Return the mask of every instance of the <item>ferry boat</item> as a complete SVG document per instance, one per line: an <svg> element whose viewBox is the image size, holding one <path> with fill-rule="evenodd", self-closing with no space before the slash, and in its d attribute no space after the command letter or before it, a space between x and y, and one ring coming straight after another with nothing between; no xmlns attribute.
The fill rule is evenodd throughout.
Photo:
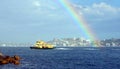
<svg viewBox="0 0 120 69"><path fill-rule="evenodd" d="M51 44L49 44L45 42L40 40L41 41L36 41L35 45L32 47L29 48L33 49L53 49L55 47Z"/></svg>

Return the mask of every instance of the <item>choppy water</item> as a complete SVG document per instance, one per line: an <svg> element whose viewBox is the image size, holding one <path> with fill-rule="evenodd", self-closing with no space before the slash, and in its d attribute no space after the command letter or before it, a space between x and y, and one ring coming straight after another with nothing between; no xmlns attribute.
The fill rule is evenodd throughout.
<svg viewBox="0 0 120 69"><path fill-rule="evenodd" d="M12 55L10 56L16 55L20 55L18 56L22 57L21 64L17 66L12 64L2 65L1 64L0 69L120 69L120 49L119 47L105 48L83 48L79 47L75 48L71 47L73 48L58 48L50 50L37 50L33 49L35 50L25 47L26 48L22 47L17 48L15 47L7 47L9 48L4 47L0 47L0 51L5 54L8 55Z"/></svg>

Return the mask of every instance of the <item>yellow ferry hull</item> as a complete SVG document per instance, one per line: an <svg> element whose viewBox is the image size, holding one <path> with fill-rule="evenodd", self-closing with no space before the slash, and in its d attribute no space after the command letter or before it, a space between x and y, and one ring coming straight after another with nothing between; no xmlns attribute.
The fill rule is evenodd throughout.
<svg viewBox="0 0 120 69"><path fill-rule="evenodd" d="M52 48L44 48L34 47L30 47L30 49L54 49L54 47Z"/></svg>

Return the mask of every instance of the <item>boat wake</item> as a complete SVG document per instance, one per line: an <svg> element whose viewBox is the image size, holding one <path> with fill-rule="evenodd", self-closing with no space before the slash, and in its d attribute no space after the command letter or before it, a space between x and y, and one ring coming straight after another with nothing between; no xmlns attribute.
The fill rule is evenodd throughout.
<svg viewBox="0 0 120 69"><path fill-rule="evenodd" d="M92 48L86 48L83 50L98 50L100 49Z"/></svg>
<svg viewBox="0 0 120 69"><path fill-rule="evenodd" d="M56 50L72 50L69 48L56 48Z"/></svg>
<svg viewBox="0 0 120 69"><path fill-rule="evenodd" d="M120 50L120 49L110 49L113 50Z"/></svg>

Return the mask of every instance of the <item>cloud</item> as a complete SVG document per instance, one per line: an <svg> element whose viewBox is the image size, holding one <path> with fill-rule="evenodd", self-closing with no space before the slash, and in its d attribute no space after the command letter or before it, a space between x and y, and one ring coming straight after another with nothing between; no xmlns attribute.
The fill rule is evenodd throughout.
<svg viewBox="0 0 120 69"><path fill-rule="evenodd" d="M39 1L34 1L33 4L35 7L40 7L41 5Z"/></svg>
<svg viewBox="0 0 120 69"><path fill-rule="evenodd" d="M116 19L117 17L117 19L120 18L119 14L120 16L119 12L120 14L120 8L119 7L115 7L106 3L102 2L100 3L94 3L93 5L89 6L85 6L77 5L73 4L73 5L79 12L81 14L86 17L86 18L90 20L91 19L92 21L92 19L101 21L102 20Z"/></svg>
<svg viewBox="0 0 120 69"><path fill-rule="evenodd" d="M56 10L57 9L55 5L55 2L47 0L48 1L43 1L39 0L41 1L33 1L33 6L39 8L46 10Z"/></svg>
<svg viewBox="0 0 120 69"><path fill-rule="evenodd" d="M55 11L58 11L58 5L55 5L57 4L53 1L47 0L35 0L37 1L32 1L32 5L34 9L33 10L34 13L38 15L44 16L53 17L57 15L57 12Z"/></svg>
<svg viewBox="0 0 120 69"><path fill-rule="evenodd" d="M111 5L104 2L100 2L102 3L94 3L91 5L84 6L79 4L72 4L74 8L78 11L80 16L82 15L87 23L89 23L89 24L92 29L96 34L97 35L101 38L105 38L106 36L106 38L115 37L119 37L119 35L120 33L117 32L120 32L119 29L118 31L120 24L120 13L119 15L120 11L120 7L117 6L116 8L113 4ZM107 34L102 34L105 33Z"/></svg>

